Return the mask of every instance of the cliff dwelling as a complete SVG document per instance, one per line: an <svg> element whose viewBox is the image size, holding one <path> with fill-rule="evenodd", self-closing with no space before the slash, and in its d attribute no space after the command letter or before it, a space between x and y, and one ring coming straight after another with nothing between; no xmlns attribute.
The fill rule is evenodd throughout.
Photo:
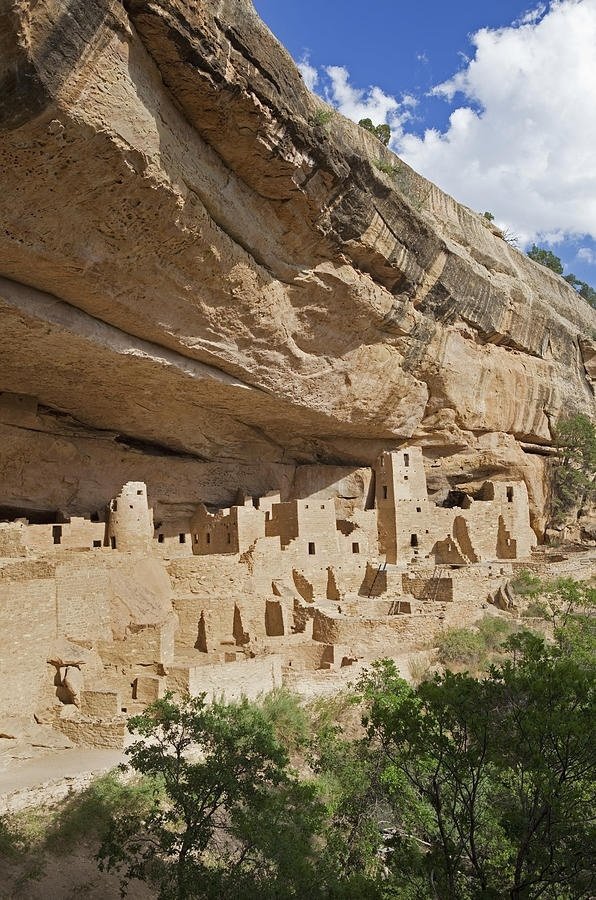
<svg viewBox="0 0 596 900"><path fill-rule="evenodd" d="M480 599L502 603L504 586L514 564L529 557L537 541L530 524L527 488L522 481L486 481L474 492L454 486L440 504L429 499L422 448L409 446L380 454L373 470L336 469L334 482L313 490L317 477L324 482L325 467L305 473L312 493L282 498L278 490L254 497L239 491L236 504L214 510L201 502L185 516L156 523L145 482L128 482L102 509L87 516L61 516L60 523L4 513L0 529L0 602L3 642L12 663L2 682L3 704L13 715L29 714L61 731L75 743L117 747L123 740L125 717L168 691L258 695L283 683L326 677L374 659L380 652L404 652L424 647L439 626L476 619ZM299 490L305 477L298 474L293 487ZM346 490L352 478L361 488Z"/></svg>
<svg viewBox="0 0 596 900"><path fill-rule="evenodd" d="M554 535L549 518L555 426L569 409L593 419L595 411L596 312L563 279L512 247L498 227L415 172L372 133L324 106L249 2L77 2L75 15L64 0L11 3L2 19L6 90L0 94L0 165L6 174L0 194L0 703L5 713L52 726L75 744L120 746L127 717L166 691L254 696L282 683L305 692L329 691L377 657L425 652L438 630L475 621L487 605L509 608L508 579L541 555L536 545L555 539L592 540L596 533L589 504Z"/></svg>

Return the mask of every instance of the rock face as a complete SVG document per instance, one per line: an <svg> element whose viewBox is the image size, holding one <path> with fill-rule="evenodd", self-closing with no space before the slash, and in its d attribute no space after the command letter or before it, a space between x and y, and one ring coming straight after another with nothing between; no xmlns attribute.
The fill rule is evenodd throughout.
<svg viewBox="0 0 596 900"><path fill-rule="evenodd" d="M0 164L5 175L0 196L0 311L2 316L0 384L0 503L18 510L88 511L128 480L145 480L155 509L230 500L237 487L260 493L277 488L290 495L296 464L369 466L382 449L418 442L433 465L429 483L439 492L455 481L475 482L492 475L526 479L537 532L544 526L545 467L552 426L562 413L594 412L593 371L595 314L561 279L509 246L490 224L408 169L370 133L326 109L304 86L294 63L257 16L249 0L8 0L1 15Z"/></svg>

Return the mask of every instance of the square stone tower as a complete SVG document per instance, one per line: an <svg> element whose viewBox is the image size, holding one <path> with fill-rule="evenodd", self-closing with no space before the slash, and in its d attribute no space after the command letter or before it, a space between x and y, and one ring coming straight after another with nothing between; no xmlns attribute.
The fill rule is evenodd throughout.
<svg viewBox="0 0 596 900"><path fill-rule="evenodd" d="M399 561L400 532L404 521L409 521L415 510L418 516L428 512L428 497L422 450L418 447L408 447L402 450L382 453L377 461L375 486L379 544L380 552L385 555L388 563L394 564Z"/></svg>

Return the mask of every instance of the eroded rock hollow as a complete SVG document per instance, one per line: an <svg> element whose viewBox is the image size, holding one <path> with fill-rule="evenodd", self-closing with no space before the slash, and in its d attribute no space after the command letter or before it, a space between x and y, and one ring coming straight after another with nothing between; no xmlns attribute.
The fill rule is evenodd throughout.
<svg viewBox="0 0 596 900"><path fill-rule="evenodd" d="M304 464L317 486L338 481L338 466L370 466L382 450L415 443L424 447L431 491L447 493L450 484L479 484L487 477L524 479L528 487L534 528L540 537L545 522L546 466L553 425L563 413L595 411L590 375L596 315L564 281L511 247L489 223L407 168L372 135L342 117L321 115L322 102L307 91L292 60L259 19L249 0L7 0L1 13L0 160L2 171L0 250L0 503L13 512L85 514L105 503L127 481L146 481L153 506L162 518L198 503L228 504L238 488L260 495L277 488L286 497L300 492Z"/></svg>

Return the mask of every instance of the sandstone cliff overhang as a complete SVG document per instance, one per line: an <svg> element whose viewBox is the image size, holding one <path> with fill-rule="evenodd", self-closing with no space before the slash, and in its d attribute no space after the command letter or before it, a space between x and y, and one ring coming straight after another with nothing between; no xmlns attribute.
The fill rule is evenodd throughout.
<svg viewBox="0 0 596 900"><path fill-rule="evenodd" d="M491 435L537 448L548 446L556 418L574 410L595 412L589 372L596 315L563 280L514 249L483 219L410 170L372 135L340 116L321 116L322 102L307 91L294 64L246 0L95 0L10 0L0 18L2 57L0 93L0 161L4 178L0 195L0 310L2 317L0 391L35 398L38 412L31 420L0 420L6 456L0 478L10 501L34 502L20 474L41 457L52 460L72 508L80 507L85 456L93 469L118 465L125 448L138 456L113 478L152 480L142 468L174 458L187 468L209 463L280 466L298 462L371 463L381 449L415 439L439 454L474 453L482 438L485 470ZM279 477L257 486L246 476L246 487L275 487Z"/></svg>

